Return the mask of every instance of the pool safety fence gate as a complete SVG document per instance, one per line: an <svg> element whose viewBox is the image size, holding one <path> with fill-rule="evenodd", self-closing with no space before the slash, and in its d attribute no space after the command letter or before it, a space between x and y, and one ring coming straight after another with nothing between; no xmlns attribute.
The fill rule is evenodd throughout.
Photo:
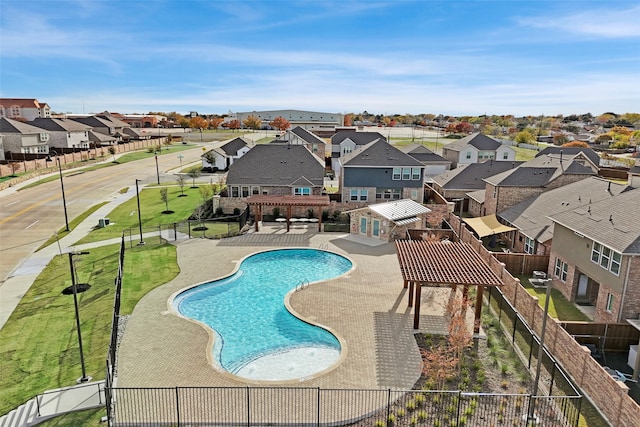
<svg viewBox="0 0 640 427"><path fill-rule="evenodd" d="M289 426L335 426L350 425L375 427L394 426L480 426L503 425L527 427L534 424L528 418L527 410L531 404L535 404L535 425L562 427L578 426L581 396L566 396L536 397L529 395L508 395L444 391L356 390L308 388L255 387L207 387L175 387L171 388L113 388L108 391L115 403L108 419L108 426L190 426L213 425L244 426L270 425Z"/></svg>

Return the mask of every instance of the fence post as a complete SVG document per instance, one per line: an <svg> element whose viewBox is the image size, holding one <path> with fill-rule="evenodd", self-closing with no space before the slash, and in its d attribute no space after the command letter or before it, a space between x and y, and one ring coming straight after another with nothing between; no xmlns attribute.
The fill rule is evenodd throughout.
<svg viewBox="0 0 640 427"><path fill-rule="evenodd" d="M177 226L175 222L173 224L174 237L174 241L177 241Z"/></svg>
<svg viewBox="0 0 640 427"><path fill-rule="evenodd" d="M556 367L555 362L552 366L552 368L550 384L548 395L551 396L552 394L552 390L555 378L555 373Z"/></svg>
<svg viewBox="0 0 640 427"><path fill-rule="evenodd" d="M247 409L247 427L250 427L250 389L248 385L246 388L247 393L246 397Z"/></svg>
<svg viewBox="0 0 640 427"><path fill-rule="evenodd" d="M519 317L518 316L516 311L514 318L513 325L512 340L512 344L515 343L515 338L517 322ZM504 295L503 296L504 298Z"/></svg>
<svg viewBox="0 0 640 427"><path fill-rule="evenodd" d="M391 400L391 390L389 387L388 391L387 402L387 412L386 416L385 425L389 425L390 410Z"/></svg>
<svg viewBox="0 0 640 427"><path fill-rule="evenodd" d="M317 425L318 427L320 426L321 410L321 391L320 387L317 387Z"/></svg>
<svg viewBox="0 0 640 427"><path fill-rule="evenodd" d="M456 418L457 424L455 425L459 425L460 419L461 400L462 395L462 391L460 389L458 392L457 412L457 420Z"/></svg>

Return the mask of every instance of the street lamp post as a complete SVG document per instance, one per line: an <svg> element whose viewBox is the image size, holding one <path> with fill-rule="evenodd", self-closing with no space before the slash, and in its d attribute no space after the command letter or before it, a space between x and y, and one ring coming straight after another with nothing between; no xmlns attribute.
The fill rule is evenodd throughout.
<svg viewBox="0 0 640 427"><path fill-rule="evenodd" d="M157 176L157 184L160 185L159 171L158 160L158 156L157 152L154 153L155 157L156 168Z"/></svg>
<svg viewBox="0 0 640 427"><path fill-rule="evenodd" d="M74 264L73 257L75 255L80 255L89 254L89 252L69 252L70 274L71 272L72 287L74 302L75 313L77 332L79 344L80 357L82 373L82 377L78 378L76 383L82 383L90 381L92 378L86 375L85 365L84 360L82 340L79 313L77 295L77 283Z"/></svg>
<svg viewBox="0 0 640 427"><path fill-rule="evenodd" d="M535 422L537 419L535 415L535 406L536 402L535 397L537 395L541 370L542 360L544 353L544 343L548 313L549 303L552 285L552 279L542 279L546 286L544 312L538 351L536 373L533 386L532 397L530 401L529 410L527 418L528 422Z"/></svg>
<svg viewBox="0 0 640 427"><path fill-rule="evenodd" d="M137 244L140 246L145 245L145 243L143 240L142 226L141 217L140 204L139 191L138 182L142 180L136 179L135 178L136 190L137 204L138 212L139 226L140 238L140 242Z"/></svg>
<svg viewBox="0 0 640 427"><path fill-rule="evenodd" d="M56 158L58 166L60 179L62 196L64 213L65 217L65 227L66 225L65 231L70 231L67 212L65 192L64 187L63 176L61 166L61 162L56 151L54 150L49 150ZM47 155L46 162L52 161L51 157Z"/></svg>

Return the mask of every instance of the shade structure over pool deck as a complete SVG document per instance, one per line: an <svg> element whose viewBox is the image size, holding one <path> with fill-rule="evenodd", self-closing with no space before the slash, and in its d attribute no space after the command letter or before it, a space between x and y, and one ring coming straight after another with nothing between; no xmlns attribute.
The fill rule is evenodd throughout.
<svg viewBox="0 0 640 427"><path fill-rule="evenodd" d="M419 328L421 286L433 287L454 286L461 285L466 287L471 286L477 286L474 328L474 334L479 332L482 297L483 288L489 286L502 286L501 280L490 268L475 250L468 243L445 241L441 242L410 240L397 240L396 245L398 259L405 287L409 286L409 308L413 305L413 293L415 289L414 330Z"/></svg>
<svg viewBox="0 0 640 427"><path fill-rule="evenodd" d="M282 195L254 195L247 198L247 205L255 207L255 228L258 232L258 223L262 220L263 206L286 207L286 216L287 232L289 231L292 207L294 206L303 207L317 207L319 212L318 231L321 231L321 220L322 216L321 207L330 205L329 196L316 196L312 195L308 196Z"/></svg>

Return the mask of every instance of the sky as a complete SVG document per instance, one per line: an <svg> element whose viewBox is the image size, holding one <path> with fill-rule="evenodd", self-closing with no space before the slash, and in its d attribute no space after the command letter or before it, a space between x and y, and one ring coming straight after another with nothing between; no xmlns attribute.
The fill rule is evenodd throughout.
<svg viewBox="0 0 640 427"><path fill-rule="evenodd" d="M473 115L556 115L640 112L640 1L525 1L461 1L343 0L339 1L103 0L0 0L0 98L35 98L48 104L54 112L89 113L103 112L142 113L153 111L211 114L287 109L342 113Z"/></svg>

